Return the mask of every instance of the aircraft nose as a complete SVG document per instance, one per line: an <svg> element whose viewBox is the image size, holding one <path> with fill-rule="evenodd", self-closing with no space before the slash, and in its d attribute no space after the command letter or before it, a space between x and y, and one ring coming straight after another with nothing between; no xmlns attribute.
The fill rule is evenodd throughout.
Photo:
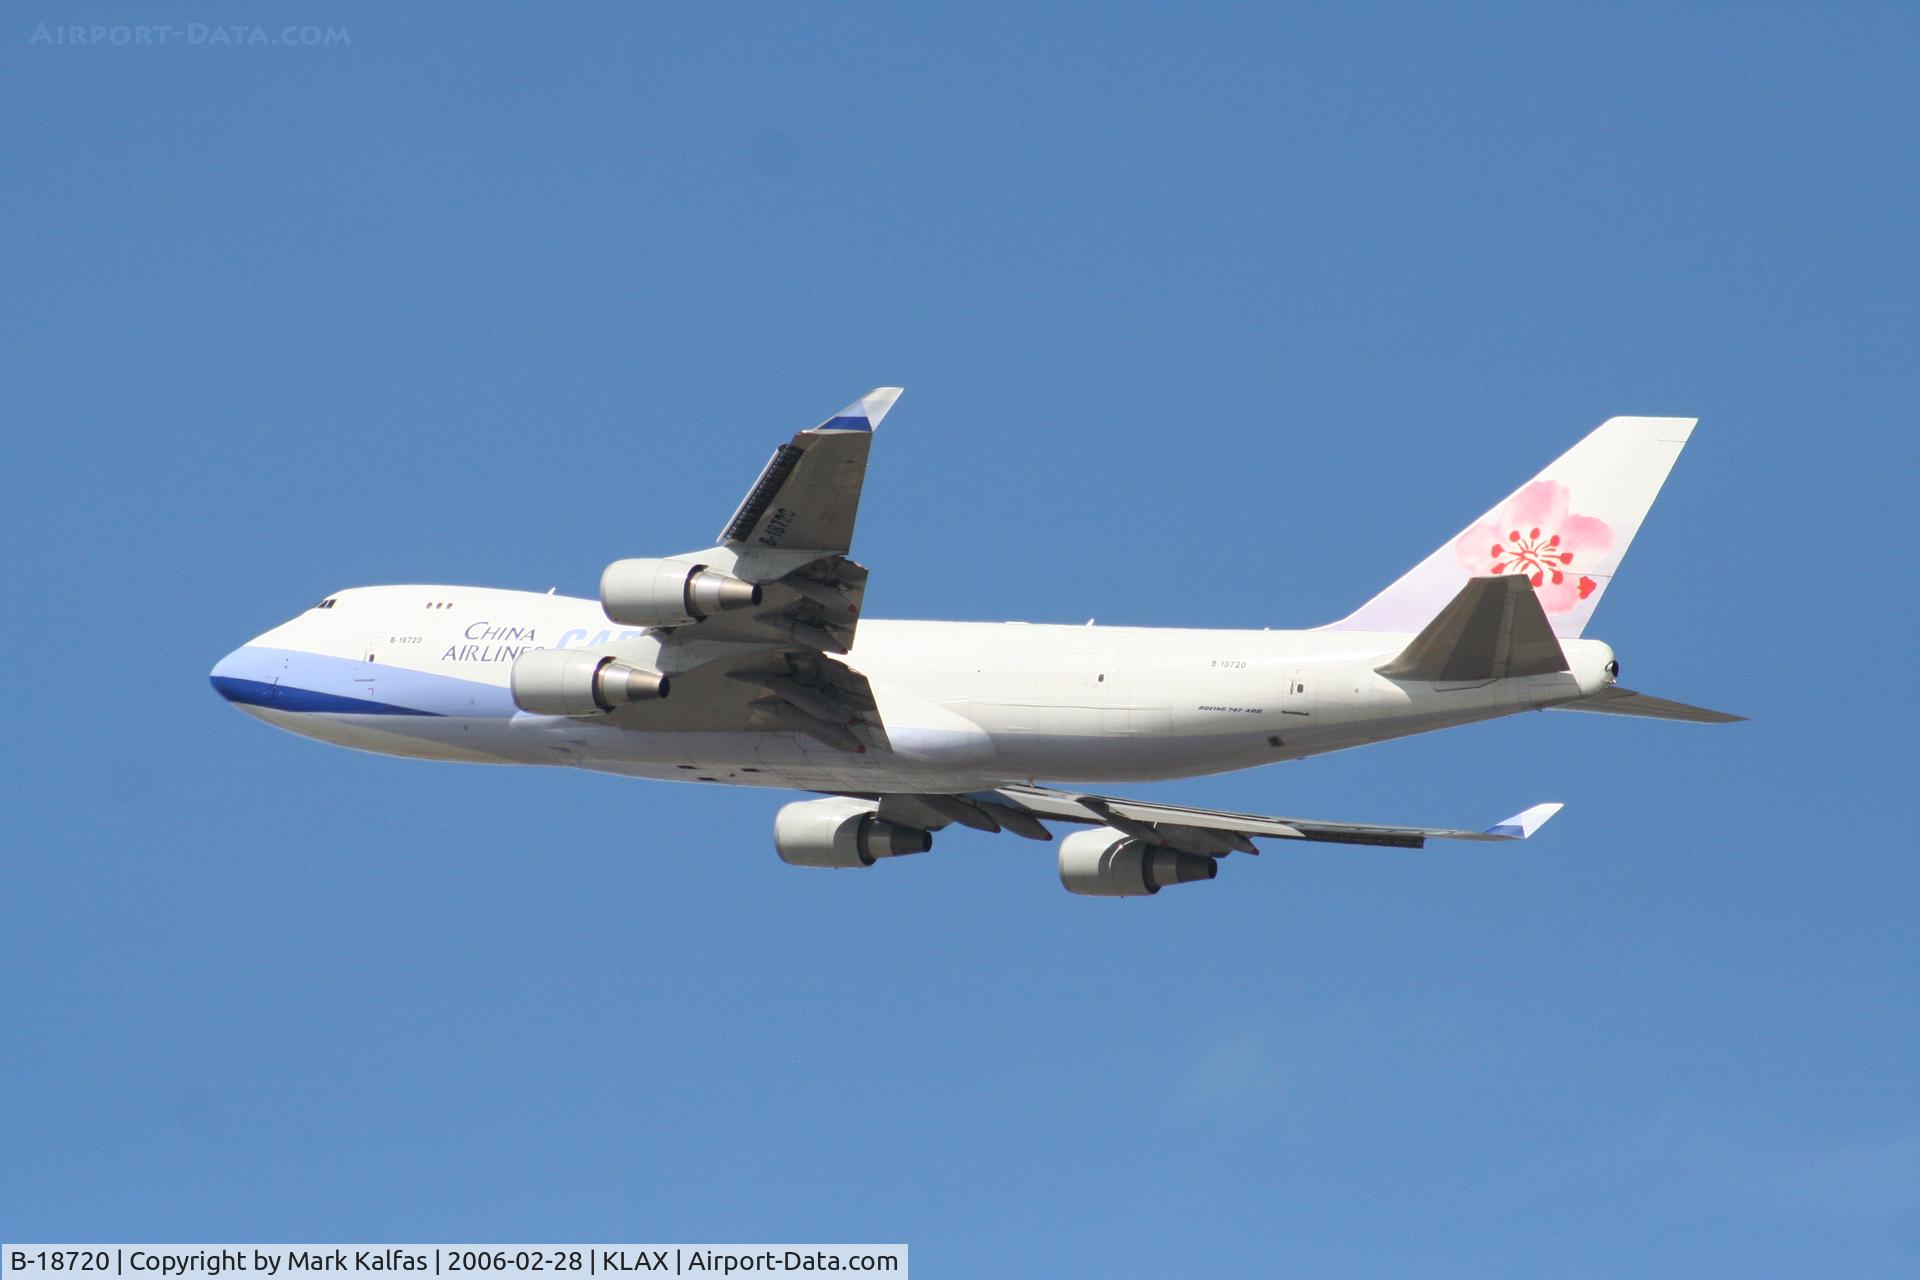
<svg viewBox="0 0 1920 1280"><path fill-rule="evenodd" d="M218 660L209 671L209 683L217 694L240 710L256 716L269 709L283 709L289 665L296 655L310 648L309 637L303 634L309 615L303 614L278 625L242 644Z"/></svg>
<svg viewBox="0 0 1920 1280"><path fill-rule="evenodd" d="M283 664L272 651L261 648L257 640L240 647L221 658L208 674L214 692L241 709L251 712L258 707L272 702L278 693Z"/></svg>
<svg viewBox="0 0 1920 1280"><path fill-rule="evenodd" d="M235 650L222 658L215 664L209 675L210 682L215 692L230 702L241 702L244 692L244 680L240 674L243 650Z"/></svg>

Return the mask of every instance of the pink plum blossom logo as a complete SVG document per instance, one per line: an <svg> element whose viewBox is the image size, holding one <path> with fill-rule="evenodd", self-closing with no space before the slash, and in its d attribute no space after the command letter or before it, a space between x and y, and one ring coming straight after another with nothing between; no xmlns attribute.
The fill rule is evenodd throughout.
<svg viewBox="0 0 1920 1280"><path fill-rule="evenodd" d="M1613 531L1607 523L1594 517L1570 513L1570 492L1567 487L1551 480L1536 480L1519 491L1496 516L1467 530L1455 543L1456 557L1472 576L1520 574L1530 579L1545 613L1567 613L1596 591L1598 584L1588 575L1613 543Z"/></svg>

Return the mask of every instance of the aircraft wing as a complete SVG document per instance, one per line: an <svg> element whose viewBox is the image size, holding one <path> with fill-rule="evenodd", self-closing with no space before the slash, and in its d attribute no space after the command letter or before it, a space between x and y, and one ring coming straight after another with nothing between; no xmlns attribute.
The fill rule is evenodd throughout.
<svg viewBox="0 0 1920 1280"><path fill-rule="evenodd" d="M719 537L723 546L757 549L796 549L839 554L849 552L873 433L902 392L901 388L878 387L816 427L797 433L790 442L779 446Z"/></svg>
<svg viewBox="0 0 1920 1280"><path fill-rule="evenodd" d="M712 614L689 624L659 630L657 665L675 681L673 705L623 708L615 722L641 728L666 715L682 728L788 730L805 734L837 750L856 752L887 743L872 691L865 678L835 659L852 647L868 575L866 567L848 559L873 433L901 393L901 388L876 388L825 421L777 447L711 549L672 558L717 569L760 588L757 605Z"/></svg>
<svg viewBox="0 0 1920 1280"><path fill-rule="evenodd" d="M1233 851L1257 853L1253 839L1268 838L1420 849L1428 839L1502 841L1526 839L1563 807L1556 803L1536 805L1484 830L1382 825L1231 813L1078 793L1034 786L1013 786L961 796L883 796L880 816L930 828L950 821L985 830L1007 829L1034 839L1051 838L1038 819L1108 826L1153 843L1185 852L1218 856ZM921 822L930 812L941 821Z"/></svg>
<svg viewBox="0 0 1920 1280"><path fill-rule="evenodd" d="M675 558L708 563L762 588L763 604L755 609L715 614L679 631L676 640L792 645L815 652L845 653L851 646L868 571L848 558L873 434L902 391L898 388L877 388L815 427L799 432L777 448L721 533L716 548Z"/></svg>

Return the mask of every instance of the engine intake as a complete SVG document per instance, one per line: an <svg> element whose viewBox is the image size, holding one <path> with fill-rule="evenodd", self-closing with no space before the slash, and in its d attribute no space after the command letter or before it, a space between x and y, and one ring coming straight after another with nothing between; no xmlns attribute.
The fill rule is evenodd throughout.
<svg viewBox="0 0 1920 1280"><path fill-rule="evenodd" d="M872 802L838 797L794 803L783 807L776 816L774 834L777 853L788 865L833 868L871 867L878 859L929 851L933 842L930 831L879 820Z"/></svg>
<svg viewBox="0 0 1920 1280"><path fill-rule="evenodd" d="M1111 828L1098 827L1067 836L1060 845L1058 857L1061 883L1069 892L1089 896L1149 896L1169 885L1211 879L1217 875L1217 861L1213 857L1184 853L1162 846L1153 845Z"/></svg>
<svg viewBox="0 0 1920 1280"><path fill-rule="evenodd" d="M624 559L608 565L601 578L600 595L604 611L612 621L632 626L675 626L695 622L712 614L755 606L762 602L763 592L759 586L695 563L657 559Z"/></svg>
<svg viewBox="0 0 1920 1280"><path fill-rule="evenodd" d="M667 675L627 664L611 657L584 651L542 649L526 651L516 658L510 672L511 695L516 706L527 712L546 715L589 716L610 712L618 706L667 697L670 685Z"/></svg>

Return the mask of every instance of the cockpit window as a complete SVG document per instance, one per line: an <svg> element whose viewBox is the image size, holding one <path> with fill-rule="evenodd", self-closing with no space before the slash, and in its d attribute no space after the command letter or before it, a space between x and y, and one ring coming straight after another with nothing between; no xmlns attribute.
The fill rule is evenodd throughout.
<svg viewBox="0 0 1920 1280"><path fill-rule="evenodd" d="M329 597L317 603L313 608L318 609L330 609L335 606L337 597Z"/></svg>

